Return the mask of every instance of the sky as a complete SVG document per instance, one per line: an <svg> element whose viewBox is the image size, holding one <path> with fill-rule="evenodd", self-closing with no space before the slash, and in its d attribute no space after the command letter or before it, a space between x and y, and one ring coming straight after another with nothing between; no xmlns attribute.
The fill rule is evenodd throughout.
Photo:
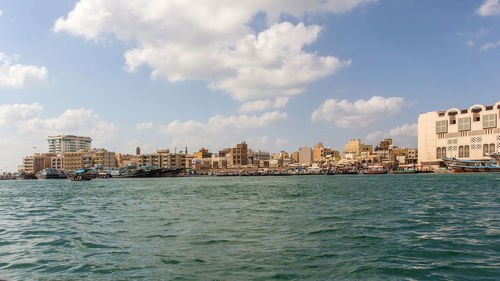
<svg viewBox="0 0 500 281"><path fill-rule="evenodd" d="M32 0L10 1L0 1L0 172L16 170L24 155L47 152L47 136L65 134L91 136L93 147L103 147L111 151L134 154L138 144L144 154L160 149L182 150L187 146L190 153L204 147L215 151L246 140L250 148L276 152L283 149L292 152L304 145L311 146L319 142L341 151L349 139L358 138L369 144L375 144L382 138L391 137L400 146L416 146L417 120L419 113L452 108L466 108L475 104L493 104L500 100L500 0L259 0L247 1L213 0L192 1L182 0Z"/></svg>

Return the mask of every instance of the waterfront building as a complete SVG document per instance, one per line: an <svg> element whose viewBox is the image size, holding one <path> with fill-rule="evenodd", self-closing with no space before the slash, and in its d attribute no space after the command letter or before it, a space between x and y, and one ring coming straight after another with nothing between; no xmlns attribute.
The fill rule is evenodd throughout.
<svg viewBox="0 0 500 281"><path fill-rule="evenodd" d="M115 153L116 162L118 167L134 166L137 165L137 159L136 155L126 154L117 153L116 155Z"/></svg>
<svg viewBox="0 0 500 281"><path fill-rule="evenodd" d="M170 153L170 150L166 149L162 150L157 150L157 152L152 154L142 154L137 156L137 162L138 166L153 166L163 168L167 168L171 169L176 168L186 168L186 155L183 153Z"/></svg>
<svg viewBox="0 0 500 281"><path fill-rule="evenodd" d="M214 154L215 155L212 155L210 163L210 168L212 169L216 169L227 168L227 162L228 164L227 157L219 157Z"/></svg>
<svg viewBox="0 0 500 281"><path fill-rule="evenodd" d="M63 162L64 164L64 159L63 157L59 155L60 156L55 156L51 157L51 163L50 168L60 171L64 169Z"/></svg>
<svg viewBox="0 0 500 281"><path fill-rule="evenodd" d="M231 151L230 162L232 166L238 166L240 167L248 164L248 148L247 143L243 142L241 143L236 145L236 147L231 149Z"/></svg>
<svg viewBox="0 0 500 281"><path fill-rule="evenodd" d="M23 160L22 169L17 169L21 172L33 172L34 168L33 169L34 156L27 156L23 158Z"/></svg>
<svg viewBox="0 0 500 281"><path fill-rule="evenodd" d="M320 161L325 157L325 149L322 142L320 142L316 145L314 145L313 152L312 160L315 162Z"/></svg>
<svg viewBox="0 0 500 281"><path fill-rule="evenodd" d="M90 151L91 149L91 143L92 139L89 137L69 135L60 135L56 136L48 136L48 153L60 154L66 152L77 152L81 150L85 150Z"/></svg>
<svg viewBox="0 0 500 281"><path fill-rule="evenodd" d="M297 151L295 152L293 152L292 155L292 162L295 163L299 163L299 152Z"/></svg>
<svg viewBox="0 0 500 281"><path fill-rule="evenodd" d="M67 171L73 171L78 170L84 168L84 164L83 157L84 152L80 151L78 152L66 152L62 153L63 159L63 169Z"/></svg>
<svg viewBox="0 0 500 281"><path fill-rule="evenodd" d="M269 161L271 158L271 154L269 152L260 150L258 150L253 152L253 157L254 161Z"/></svg>
<svg viewBox="0 0 500 281"><path fill-rule="evenodd" d="M47 168L51 168L51 158L57 155L49 153L47 153L39 154L41 153L36 153L32 156L28 156L23 158L22 172L23 171L30 173L36 173L43 170Z"/></svg>
<svg viewBox="0 0 500 281"><path fill-rule="evenodd" d="M345 146L344 156L346 154L354 154L355 158L356 158L360 157L362 152L367 152L368 154L372 154L373 152L373 145L366 145L362 143L360 139L351 139Z"/></svg>
<svg viewBox="0 0 500 281"><path fill-rule="evenodd" d="M500 129L498 125L500 116L500 101L495 104L488 106L477 104L465 109L453 108L446 110L436 111L420 114L418 121L418 162L421 163L435 165L440 165L443 158L453 158L475 160L488 159L489 153L498 153L500 150Z"/></svg>
<svg viewBox="0 0 500 281"><path fill-rule="evenodd" d="M211 158L212 154L213 153L209 153L208 149L202 148L199 151L194 153L194 157L200 160L204 159L205 158Z"/></svg>
<svg viewBox="0 0 500 281"><path fill-rule="evenodd" d="M375 151L388 151L390 147L391 146L393 145L393 141L390 137L379 142L380 143L376 146Z"/></svg>
<svg viewBox="0 0 500 281"><path fill-rule="evenodd" d="M161 163L160 167L165 168L173 169L180 168L185 168L186 166L186 155L183 153L168 153L166 154L161 154Z"/></svg>
<svg viewBox="0 0 500 281"><path fill-rule="evenodd" d="M230 159L230 155L232 150L231 148L227 148L223 149L218 152L218 156L221 157L229 157Z"/></svg>
<svg viewBox="0 0 500 281"><path fill-rule="evenodd" d="M299 155L298 163L301 165L306 165L306 166L310 165L313 159L313 155L312 150L310 147L304 146L299 148L298 157Z"/></svg>
<svg viewBox="0 0 500 281"><path fill-rule="evenodd" d="M96 149L91 151L92 165L94 167L104 167L108 168L112 167L116 167L116 161L115 152L109 152L105 149L101 148L102 149Z"/></svg>

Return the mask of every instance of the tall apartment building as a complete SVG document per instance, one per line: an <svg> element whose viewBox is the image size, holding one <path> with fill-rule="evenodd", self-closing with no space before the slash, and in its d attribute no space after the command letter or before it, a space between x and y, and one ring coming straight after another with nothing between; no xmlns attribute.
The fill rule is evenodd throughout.
<svg viewBox="0 0 500 281"><path fill-rule="evenodd" d="M231 157L230 161L232 166L240 166L247 165L248 163L248 147L246 143L242 142L241 144L237 144L236 148L232 148L231 151Z"/></svg>
<svg viewBox="0 0 500 281"><path fill-rule="evenodd" d="M61 135L57 136L48 136L48 153L60 154L66 152L77 152L81 150L85 150L90 151L91 147L91 143L92 139L89 137L78 136L68 135Z"/></svg>
<svg viewBox="0 0 500 281"><path fill-rule="evenodd" d="M418 119L418 162L423 163L438 164L444 157L452 158L478 160L488 158L488 154L495 153L500 151L500 129L498 125L500 116L500 101L494 105L486 106L477 104L465 109L452 108L448 110L429 112L420 115Z"/></svg>

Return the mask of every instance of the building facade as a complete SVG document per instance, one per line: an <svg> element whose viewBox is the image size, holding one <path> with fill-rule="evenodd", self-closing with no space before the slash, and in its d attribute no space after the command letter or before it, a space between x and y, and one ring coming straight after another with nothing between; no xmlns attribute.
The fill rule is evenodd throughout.
<svg viewBox="0 0 500 281"><path fill-rule="evenodd" d="M310 165L313 159L313 152L311 148L306 146L304 146L299 148L299 164L302 165Z"/></svg>
<svg viewBox="0 0 500 281"><path fill-rule="evenodd" d="M373 152L373 145L366 145L362 143L360 139L352 139L345 145L345 149L344 154L349 153L353 153L356 157L360 157L363 152L367 153L368 154L372 154Z"/></svg>
<svg viewBox="0 0 500 281"><path fill-rule="evenodd" d="M65 152L77 152L81 150L85 150L90 151L91 149L91 144L92 138L88 137L69 135L61 135L57 136L48 136L48 153L61 154Z"/></svg>
<svg viewBox="0 0 500 281"><path fill-rule="evenodd" d="M500 129L498 125L500 116L500 101L495 104L488 106L477 104L465 109L454 108L444 111L437 111L421 114L418 119L418 162L423 163L438 164L444 158L453 158L474 160L489 159L488 154L493 153L498 153L500 150Z"/></svg>
<svg viewBox="0 0 500 281"><path fill-rule="evenodd" d="M239 144L237 144L236 148L232 148L231 151L231 156L230 161L232 166L240 166L247 165L248 163L248 148L247 143L243 142Z"/></svg>

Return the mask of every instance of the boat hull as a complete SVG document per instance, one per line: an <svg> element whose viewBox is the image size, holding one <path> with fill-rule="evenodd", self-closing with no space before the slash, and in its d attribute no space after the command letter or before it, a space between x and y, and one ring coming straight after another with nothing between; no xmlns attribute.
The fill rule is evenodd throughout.
<svg viewBox="0 0 500 281"><path fill-rule="evenodd" d="M169 169L163 168L161 169L154 169L130 174L114 175L111 177L116 178L149 178L168 177L175 177L179 176L182 170L183 169Z"/></svg>

